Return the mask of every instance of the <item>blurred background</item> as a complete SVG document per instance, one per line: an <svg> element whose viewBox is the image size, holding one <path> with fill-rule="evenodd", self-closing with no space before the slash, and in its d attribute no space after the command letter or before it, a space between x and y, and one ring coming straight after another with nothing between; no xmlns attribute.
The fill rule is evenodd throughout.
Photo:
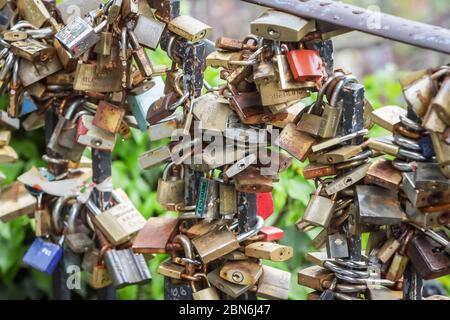
<svg viewBox="0 0 450 320"><path fill-rule="evenodd" d="M375 107L394 104L405 106L397 79L401 73L444 64L450 62L447 56L359 33L355 32L334 38L336 67L352 71L366 86L366 96ZM277 263L273 265L292 272L291 299L305 299L309 290L296 284L298 270L307 266L304 256L305 251L314 251L309 242L320 230L303 233L297 231L294 224L302 215L309 199L309 195L314 189L312 183L302 179L302 168L306 165L294 160L293 166L281 176L280 182L275 185L274 195L276 210L274 215L267 221L267 225L275 225L285 230L285 238L281 243L295 247L294 258L285 263ZM48 299L51 295L51 277L23 266L21 262L22 257L34 238L34 221L26 216L6 224L0 222L0 299ZM151 143L146 134L133 130L133 137L127 141L118 141L114 152L113 175L114 186L125 190L142 214L147 218L153 216L176 216L175 213L165 212L156 202L156 189L157 181L162 172L161 168L141 172L137 164L139 156L146 151L163 143ZM237 38L244 38L249 32L249 22L256 18L263 12L263 8L233 0L181 0L183 13L190 14L214 27L213 40L222 35ZM395 1L381 0L345 0L345 2L368 8L428 23L450 28L450 0L399 0ZM3 185L11 183L18 175L34 166L44 166L41 157L44 152L44 131L30 132L16 131L11 144L20 155L20 159L17 163L0 165L0 169L7 177ZM167 257L159 255L150 262L153 279L151 283L142 287L133 286L118 290L118 298L123 299L163 299L163 279L156 272L157 265ZM169 61L165 54L159 50L150 54L155 63L169 65ZM79 299L91 299L94 293L84 285L82 289L77 291ZM212 84L218 83L218 71L207 69L205 78ZM450 293L450 277L443 277L438 282ZM381 128L375 128L371 135L381 135L385 134ZM7 101L3 98L1 105L4 109Z"/></svg>

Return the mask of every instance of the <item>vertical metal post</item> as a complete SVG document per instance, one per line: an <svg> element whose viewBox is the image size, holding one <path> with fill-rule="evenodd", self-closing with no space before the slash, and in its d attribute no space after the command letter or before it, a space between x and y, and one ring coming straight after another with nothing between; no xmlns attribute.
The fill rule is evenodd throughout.
<svg viewBox="0 0 450 320"><path fill-rule="evenodd" d="M112 163L112 157L110 152L106 151L101 151L96 149L92 149L92 166L93 182L96 184L100 184L104 182L107 178L111 177L112 171L111 167ZM95 188L93 196L95 204L101 209L105 210L109 203L111 196L111 192L100 192ZM98 290L98 300L115 300L116 298L115 288L111 285L104 288Z"/></svg>
<svg viewBox="0 0 450 320"><path fill-rule="evenodd" d="M403 291L403 296L404 300L422 300L422 296L423 280L418 274L413 265L409 263L406 269L404 274Z"/></svg>
<svg viewBox="0 0 450 320"><path fill-rule="evenodd" d="M54 273L52 275L52 298L55 300L71 300L71 291L67 285L68 275L65 269L65 257L63 253L63 256L55 269ZM50 108L45 114L45 140L47 145L51 137L58 121L58 117L54 108ZM48 168L49 172L55 176L56 176L64 172L66 168L62 165L57 165L48 163ZM47 148L46 152L51 158L56 156L51 150Z"/></svg>

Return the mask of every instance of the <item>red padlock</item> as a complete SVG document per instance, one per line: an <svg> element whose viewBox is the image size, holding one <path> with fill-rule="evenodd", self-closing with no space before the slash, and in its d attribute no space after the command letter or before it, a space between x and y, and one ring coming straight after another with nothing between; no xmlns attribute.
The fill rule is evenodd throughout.
<svg viewBox="0 0 450 320"><path fill-rule="evenodd" d="M291 71L293 77L295 81L304 82L319 82L327 75L325 70L324 63L321 57L317 51L313 50L303 50L303 49L288 51L285 47L283 51L284 51L287 57L288 61Z"/></svg>
<svg viewBox="0 0 450 320"><path fill-rule="evenodd" d="M263 240L261 241L268 241L268 242L272 241L276 241L281 240L284 236L284 232L282 229L272 226L264 226L260 229L259 234L260 235L264 236Z"/></svg>
<svg viewBox="0 0 450 320"><path fill-rule="evenodd" d="M273 214L274 210L274 204L273 197L271 192L267 192L269 193L258 193L256 194L257 198L257 215L261 217L265 220L267 219Z"/></svg>

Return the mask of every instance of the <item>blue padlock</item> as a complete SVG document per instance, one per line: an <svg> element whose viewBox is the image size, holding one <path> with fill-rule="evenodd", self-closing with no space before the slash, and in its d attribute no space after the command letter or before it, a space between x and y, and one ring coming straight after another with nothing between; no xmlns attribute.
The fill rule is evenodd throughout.
<svg viewBox="0 0 450 320"><path fill-rule="evenodd" d="M40 271L48 274L52 274L61 259L63 255L63 249L61 245L46 241L42 238L36 238L24 256L22 260L25 264L30 266Z"/></svg>
<svg viewBox="0 0 450 320"><path fill-rule="evenodd" d="M426 135L419 140L418 143L420 145L422 154L425 158L429 159L435 156L435 153L431 138L429 135Z"/></svg>
<svg viewBox="0 0 450 320"><path fill-rule="evenodd" d="M137 123L140 130L144 132L146 131L149 125L146 119L147 113L152 104L159 99L164 96L164 91L165 85L163 79L160 77L154 77L151 81L147 81L131 91L127 98L130 108L135 118Z"/></svg>
<svg viewBox="0 0 450 320"><path fill-rule="evenodd" d="M18 116L21 116L29 114L37 110L39 108L38 107L31 96L26 90L23 95L23 98L21 106L20 115Z"/></svg>

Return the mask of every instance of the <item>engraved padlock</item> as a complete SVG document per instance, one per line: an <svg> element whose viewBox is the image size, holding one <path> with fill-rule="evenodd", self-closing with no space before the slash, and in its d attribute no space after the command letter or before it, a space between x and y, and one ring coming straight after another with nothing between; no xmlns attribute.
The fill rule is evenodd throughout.
<svg viewBox="0 0 450 320"><path fill-rule="evenodd" d="M176 206L183 203L184 201L185 182L184 181L184 165L177 166L172 162L167 165L165 169L162 178L158 179L157 194L157 198L158 202L168 210L174 211ZM179 176L175 176L175 170L176 168Z"/></svg>

